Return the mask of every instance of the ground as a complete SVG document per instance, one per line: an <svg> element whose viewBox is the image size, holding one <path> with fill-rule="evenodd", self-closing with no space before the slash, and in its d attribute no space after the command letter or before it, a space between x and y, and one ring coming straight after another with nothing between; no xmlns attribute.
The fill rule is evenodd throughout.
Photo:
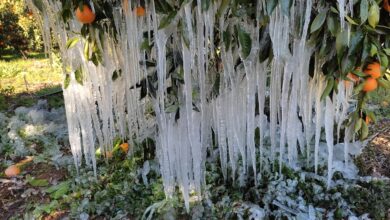
<svg viewBox="0 0 390 220"><path fill-rule="evenodd" d="M191 209L188 214L179 193L169 200L165 200L162 182L159 176L155 158L148 150L153 144L151 140L131 145L132 152L126 154L121 151L115 151L112 158L108 160L98 157L97 177L95 178L91 169L83 168L77 171L73 163L66 137L66 122L60 84L62 80L59 66L54 63L51 67L49 60L39 55L32 55L30 61L9 56L7 61L0 61L1 69L17 68L13 74L2 75L0 93L0 161L0 219L61 219L65 217L74 218L107 219L111 218L122 219L139 219L146 209L145 215L158 216L163 219L171 218L186 219L197 216L201 219L215 219L248 218L256 213L261 216L264 210L270 213L270 218L274 218L291 216L291 212L304 209L309 212L315 209L322 217L329 216L335 219L347 218L351 213L360 216L366 213L373 219L381 219L390 218L390 181L384 177L390 177L390 120L387 101L377 97L389 97L389 93L382 91L372 94L376 102L371 104L379 116L377 123L371 125L371 134L367 146L355 160L361 176L371 176L357 180L348 180L336 173L333 179L341 182L332 188L327 190L320 177L308 173L306 179L296 172L285 167L281 176L265 174L261 184L241 187L234 183L224 180L217 163L206 164L206 182L207 194L204 201L198 202L195 194L191 196ZM22 174L14 178L4 177L4 170L10 165L22 160L27 156L33 156L33 160L22 167ZM299 213L301 219L307 219L307 215ZM117 140L117 145L128 140Z"/></svg>

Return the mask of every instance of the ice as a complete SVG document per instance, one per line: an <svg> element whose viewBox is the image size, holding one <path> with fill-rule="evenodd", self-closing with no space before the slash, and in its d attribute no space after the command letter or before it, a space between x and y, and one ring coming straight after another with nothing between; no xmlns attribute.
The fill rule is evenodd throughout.
<svg viewBox="0 0 390 220"><path fill-rule="evenodd" d="M328 159L327 170L328 168L327 177L327 185L329 189L330 187L331 181L333 174L333 159L334 137L333 131L334 119L334 107L333 103L329 97L328 96L326 100L325 115L324 120L325 128L326 140L328 151Z"/></svg>
<svg viewBox="0 0 390 220"><path fill-rule="evenodd" d="M346 0L337 0L338 4L338 8L339 12L340 20L341 31L343 31L345 27L345 21L346 9L345 11L346 5Z"/></svg>
<svg viewBox="0 0 390 220"><path fill-rule="evenodd" d="M44 31L45 47L48 51L53 41L58 41L65 72L70 78L69 86L64 91L65 106L69 132L69 140L77 169L84 164L96 171L95 149L100 148L103 152L112 150L113 138L141 141L147 137L156 141L156 153L166 196L172 197L177 187L182 193L188 211L191 191L200 196L205 182L205 163L208 149L214 152L212 138L214 132L218 150L218 158L225 181L233 180L234 184L246 184L251 174L257 185L263 172L272 173L275 162L279 162L279 172L283 165L298 169L303 166L314 167L317 174L319 164L325 158L329 166L328 179L332 175L333 151L333 124L336 124L337 142L343 139L339 136L345 128L344 163L347 171L349 156L354 149L352 127L346 127L344 122L348 117L353 87L339 84L339 92L330 99L320 100L327 81L321 69L324 62L307 42L311 13L319 2L298 0L292 4L289 17L284 14L279 3L270 17L269 26L260 27L261 14L267 1L259 1L256 7L258 23L246 18L224 21L231 11L223 11L220 18L215 17L221 3L214 0L206 11L201 8L202 0L185 1L169 27L158 29L159 25L164 16L156 13L154 1L145 1L146 15L138 18L133 10L129 10L118 2L113 8L114 24L107 22L107 29L90 31L91 38L95 39L97 46L102 53L102 64L97 66L85 59L83 52L86 39L81 39L73 48L67 49L66 42L80 32L81 26L75 19L66 24L55 18L62 5L59 1L43 0L46 10L43 14L34 8L41 17L40 23ZM251 51L248 57L243 58L240 44L227 48L223 42L223 30L234 34L233 25L248 33L252 40ZM140 88L133 88L146 77L153 75L157 71L156 97L147 97L140 100ZM174 104L178 107L179 118L175 112L166 112L172 101L168 89L174 83L167 71L175 66L175 74L181 74L184 83L177 85L177 96ZM344 17L351 12L352 1L348 1L349 10L345 0L338 0L342 28L350 30L350 26L346 26ZM273 57L263 62L259 61L258 56L269 43L269 38L272 43ZM138 61L156 60L156 68L142 67ZM141 50L140 46L144 39L144 32L147 42L154 45L151 51ZM83 71L83 86L75 80L75 73L81 67ZM42 116L32 111L30 118L39 122ZM327 148L320 149L324 129ZM314 58L314 76L309 74L309 65ZM108 33L113 25L117 34L115 39ZM117 80L112 80L113 72L121 72ZM153 114L145 115L146 107L153 109ZM166 57L174 51L175 62ZM181 31L176 28L179 20L183 26ZM255 141L257 127L259 131L259 142ZM34 2L27 0L32 8ZM217 78L221 79L216 87ZM53 40L50 34L51 29L53 33ZM107 37L100 38L101 33ZM301 157L306 159L302 164Z"/></svg>

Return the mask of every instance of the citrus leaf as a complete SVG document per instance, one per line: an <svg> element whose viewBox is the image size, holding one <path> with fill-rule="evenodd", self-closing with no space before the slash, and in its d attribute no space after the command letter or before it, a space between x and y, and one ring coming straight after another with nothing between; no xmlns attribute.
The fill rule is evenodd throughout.
<svg viewBox="0 0 390 220"><path fill-rule="evenodd" d="M81 85L83 85L83 71L82 67L79 67L75 72L75 78L77 82Z"/></svg>
<svg viewBox="0 0 390 220"><path fill-rule="evenodd" d="M367 21L368 15L368 1L366 0L361 0L360 5L360 20L361 24L362 24Z"/></svg>
<svg viewBox="0 0 390 220"><path fill-rule="evenodd" d="M271 15L274 10L276 7L278 3L278 0L267 0L266 3L266 10L269 16L270 15Z"/></svg>
<svg viewBox="0 0 390 220"><path fill-rule="evenodd" d="M66 44L66 48L69 49L73 47L79 42L80 38L78 37L74 37L70 39L69 39Z"/></svg>
<svg viewBox="0 0 390 220"><path fill-rule="evenodd" d="M244 31L245 30L239 29L238 34L238 38L240 43L241 49L242 54L244 59L246 59L249 55L251 51L252 43L252 41L249 34Z"/></svg>
<svg viewBox="0 0 390 220"><path fill-rule="evenodd" d="M378 79L378 83L380 87L382 87L386 89L390 89L390 81L389 81L382 79Z"/></svg>
<svg viewBox="0 0 390 220"><path fill-rule="evenodd" d="M354 132L356 133L360 130L362 126L363 120L364 119L360 118L356 121L354 128Z"/></svg>
<svg viewBox="0 0 390 220"><path fill-rule="evenodd" d="M328 11L323 11L319 13L313 21L310 28L310 33L312 33L320 29L324 23L326 18L327 12Z"/></svg>
<svg viewBox="0 0 390 220"><path fill-rule="evenodd" d="M64 81L64 87L65 89L69 87L68 86L70 85L70 75L68 74L66 74Z"/></svg>
<svg viewBox="0 0 390 220"><path fill-rule="evenodd" d="M158 29L162 29L170 25L174 18L176 17L177 11L172 11L170 14L162 18L161 22L160 20L160 24L158 28Z"/></svg>
<svg viewBox="0 0 390 220"><path fill-rule="evenodd" d="M290 13L290 8L292 4L292 0L279 0L281 5L282 12L286 15L288 16Z"/></svg>
<svg viewBox="0 0 390 220"><path fill-rule="evenodd" d="M379 53L380 62L382 67L387 67L389 63L387 55L382 53Z"/></svg>
<svg viewBox="0 0 390 220"><path fill-rule="evenodd" d="M332 36L336 36L339 29L339 23L335 17L331 15L327 17L327 25L328 29L332 35Z"/></svg>
<svg viewBox="0 0 390 220"><path fill-rule="evenodd" d="M368 22L371 27L375 28L378 23L379 23L380 15L380 11L379 7L375 1L372 1L373 3L370 8L369 10L368 17Z"/></svg>
<svg viewBox="0 0 390 220"><path fill-rule="evenodd" d="M167 107L166 106L165 112L168 113L172 113L177 111L179 107L177 104L173 104L175 105L171 105Z"/></svg>
<svg viewBox="0 0 390 220"><path fill-rule="evenodd" d="M355 22L350 16L346 15L345 17L350 24L354 25L358 25L359 24Z"/></svg>
<svg viewBox="0 0 390 220"><path fill-rule="evenodd" d="M328 79L327 85L320 99L321 101L325 99L327 97L328 97L332 90L334 85L334 78L332 77Z"/></svg>
<svg viewBox="0 0 390 220"><path fill-rule="evenodd" d="M367 122L363 122L362 124L361 135L361 140L365 140L363 139L367 138L369 131L368 127L366 123Z"/></svg>
<svg viewBox="0 0 390 220"><path fill-rule="evenodd" d="M348 40L347 31L341 31L343 32L339 32L336 37L336 50L338 58L341 59L342 55L343 54L345 50L348 45Z"/></svg>

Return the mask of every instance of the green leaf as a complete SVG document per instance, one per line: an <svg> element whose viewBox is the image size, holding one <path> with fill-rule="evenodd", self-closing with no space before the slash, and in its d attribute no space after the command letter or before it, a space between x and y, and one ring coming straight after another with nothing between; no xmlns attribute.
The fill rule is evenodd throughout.
<svg viewBox="0 0 390 220"><path fill-rule="evenodd" d="M369 10L368 17L368 22L371 27L375 28L378 23L379 23L380 15L380 9L378 5L375 1L372 1L372 4Z"/></svg>
<svg viewBox="0 0 390 220"><path fill-rule="evenodd" d="M67 181L63 182L62 182L57 185L54 185L46 189L45 192L50 193L52 193L56 191L65 185L69 184L69 182Z"/></svg>
<svg viewBox="0 0 390 220"><path fill-rule="evenodd" d="M292 0L279 0L281 5L281 7L283 14L287 15L288 17L290 13L290 8L292 4Z"/></svg>
<svg viewBox="0 0 390 220"><path fill-rule="evenodd" d="M327 12L328 11L323 11L319 13L313 21L310 28L310 33L312 33L320 29L324 23L326 18Z"/></svg>
<svg viewBox="0 0 390 220"><path fill-rule="evenodd" d="M332 35L332 36L336 36L338 32L339 28L340 25L338 20L332 15L331 15L327 17L327 25L328 29Z"/></svg>
<svg viewBox="0 0 390 220"><path fill-rule="evenodd" d="M368 17L368 0L361 0L360 5L360 23L362 24L366 22Z"/></svg>
<svg viewBox="0 0 390 220"><path fill-rule="evenodd" d="M350 42L349 45L349 49L348 53L350 56L354 54L355 54L356 51L359 51L359 47L360 48L363 46L361 45L363 38L363 33L359 30L355 32L351 32Z"/></svg>
<svg viewBox="0 0 390 220"><path fill-rule="evenodd" d="M328 80L327 85L320 99L321 101L325 99L327 97L328 97L332 90L334 85L334 81L335 82L333 77L330 77Z"/></svg>
<svg viewBox="0 0 390 220"><path fill-rule="evenodd" d="M276 7L278 3L278 0L267 0L266 3L266 10L268 15L271 15L274 10Z"/></svg>
<svg viewBox="0 0 390 220"><path fill-rule="evenodd" d="M380 63L382 67L388 67L389 63L387 55L383 53L379 53Z"/></svg>
<svg viewBox="0 0 390 220"><path fill-rule="evenodd" d="M48 185L49 184L47 180L45 179L35 179L35 178L30 176L29 174L26 178L27 182L28 183L32 186L37 187L43 187Z"/></svg>
<svg viewBox="0 0 390 220"><path fill-rule="evenodd" d="M370 51L370 47L371 49L369 41L368 36L365 36L363 43L362 57L361 60L364 61L368 58L366 57L369 57Z"/></svg>
<svg viewBox="0 0 390 220"><path fill-rule="evenodd" d="M83 71L82 67L79 67L75 72L75 78L77 82L81 85L83 85Z"/></svg>
<svg viewBox="0 0 390 220"><path fill-rule="evenodd" d="M378 52L378 48L374 45L376 44L371 44L370 52L370 56L374 57L372 56L375 56Z"/></svg>
<svg viewBox="0 0 390 220"><path fill-rule="evenodd" d="M238 38L240 43L242 55L243 55L243 59L246 59L249 55L251 51L252 43L252 41L250 35L243 30L241 29L239 29L238 34Z"/></svg>
<svg viewBox="0 0 390 220"><path fill-rule="evenodd" d="M173 11L168 15L166 16L161 19L160 24L158 28L158 29L162 29L165 28L170 25L174 18L176 17L177 11Z"/></svg>
<svg viewBox="0 0 390 220"><path fill-rule="evenodd" d="M66 74L64 81L64 87L65 89L69 87L68 86L70 85L70 75L68 74Z"/></svg>
<svg viewBox="0 0 390 220"><path fill-rule="evenodd" d="M390 48L384 48L383 50L386 54L386 55L390 56Z"/></svg>
<svg viewBox="0 0 390 220"><path fill-rule="evenodd" d="M359 24L355 22L350 16L346 15L345 17L350 24L354 25L358 25Z"/></svg>
<svg viewBox="0 0 390 220"><path fill-rule="evenodd" d="M86 41L84 47L84 56L88 61L89 59L89 43L90 42Z"/></svg>
<svg viewBox="0 0 390 220"><path fill-rule="evenodd" d="M354 128L354 132L356 133L361 129L363 122L363 120L364 119L360 118L356 121Z"/></svg>
<svg viewBox="0 0 390 220"><path fill-rule="evenodd" d="M389 81L382 79L378 79L378 83L380 87L382 87L386 89L390 89L390 81Z"/></svg>
<svg viewBox="0 0 390 220"><path fill-rule="evenodd" d="M79 42L80 38L78 37L74 37L70 39L69 39L66 44L66 48L69 49L73 47Z"/></svg>
<svg viewBox="0 0 390 220"><path fill-rule="evenodd" d="M226 30L226 31L223 32L223 40L225 47L226 50L229 50L230 49L231 39L232 38L229 30L229 25Z"/></svg>
<svg viewBox="0 0 390 220"><path fill-rule="evenodd" d="M336 37L336 50L338 58L341 59L342 55L347 47L348 45L348 40L347 31L341 31L343 32L339 32Z"/></svg>
<svg viewBox="0 0 390 220"><path fill-rule="evenodd" d="M367 138L369 131L367 124L364 122L362 123L361 136L361 140L365 140L363 139Z"/></svg>

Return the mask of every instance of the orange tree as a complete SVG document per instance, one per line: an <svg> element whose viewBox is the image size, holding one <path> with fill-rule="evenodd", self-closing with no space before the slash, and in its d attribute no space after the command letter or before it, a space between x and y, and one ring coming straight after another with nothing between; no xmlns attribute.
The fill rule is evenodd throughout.
<svg viewBox="0 0 390 220"><path fill-rule="evenodd" d="M6 0L0 2L0 48L3 52L6 49L13 49L17 51L22 51L27 49L34 50L40 50L42 46L42 41L40 37L40 30L37 25L33 16L32 12L25 7L24 1L20 0L12 1Z"/></svg>
<svg viewBox="0 0 390 220"><path fill-rule="evenodd" d="M361 138L365 138L368 133L366 121L367 116L375 121L375 115L367 108L366 104L371 92L378 87L390 88L390 75L386 70L388 69L390 52L390 19L387 1L376 0L363 0L355 1L352 8L353 17L346 15L343 22L347 22L350 30L345 30L341 27L340 14L337 1L317 1L311 17L310 33L308 43L314 47L321 58L333 53L333 57L322 66L322 70L326 77L327 83L322 99L337 92L339 82L353 82L354 88L354 94L358 100L356 111L350 115L350 122L356 122L354 131L360 134ZM123 2L121 1L104 2L93 0L95 14L84 25L80 34L92 44L93 39L89 36L90 30L94 28L103 30L108 19L114 24L112 12L112 7ZM230 10L229 16L224 17L227 22L244 17L256 19L256 12L253 8L257 1L247 0L223 0L216 16L221 16L222 10ZM215 41L222 41L227 46L232 48L236 45L244 45L242 48L244 56L249 54L251 50L252 40L248 34L241 31L237 25L219 34L224 37ZM158 28L165 28L175 19L177 13L186 1L185 0L175 1L163 0L154 2L157 13L164 15ZM61 0L63 6L62 17L65 22L73 18L73 12L77 11L75 16L80 16L80 12L84 6L86 12L91 13L88 1L74 0L70 1ZM288 14L293 0L270 0L265 2L266 11L261 15L261 22L260 31L266 28L269 23L269 17L279 3L284 13ZM127 5L127 1L123 1L125 10L136 10L138 16L142 16L146 13L144 1L138 4ZM272 44L268 36L267 46L259 53L259 59L264 60L273 56L272 49ZM98 48L94 48L93 55L87 58L99 66L101 52ZM201 0L201 10L207 10L210 5L210 0ZM142 45L142 48L149 52L154 45L148 45L146 40ZM181 31L183 22L178 21L177 28ZM153 95L155 88L149 86L149 93ZM216 33L221 32L218 28L214 28ZM312 67L309 74L314 75ZM115 36L115 27L111 33ZM145 82L140 86L146 86ZM194 6L198 3L194 1Z"/></svg>

